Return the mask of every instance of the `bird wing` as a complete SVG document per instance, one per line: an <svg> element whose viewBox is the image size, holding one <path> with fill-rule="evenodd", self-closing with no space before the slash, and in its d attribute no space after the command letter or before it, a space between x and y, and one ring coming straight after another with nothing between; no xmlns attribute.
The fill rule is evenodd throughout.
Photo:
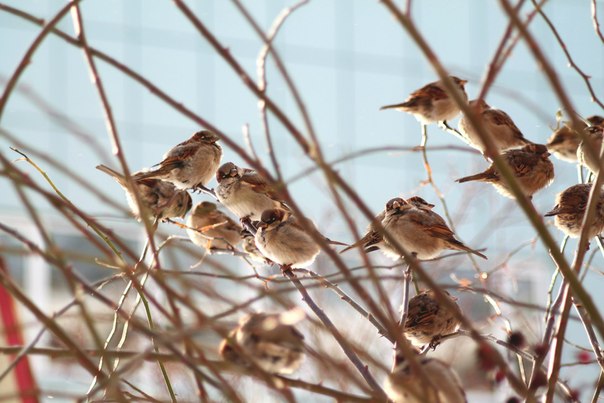
<svg viewBox="0 0 604 403"><path fill-rule="evenodd" d="M524 140L527 144L529 141L525 139L521 131L515 124L509 115L505 112L501 110L490 109L483 112L486 118L493 122L495 125L509 127L513 131L514 137L519 140Z"/></svg>
<svg viewBox="0 0 604 403"><path fill-rule="evenodd" d="M515 176L520 177L524 176L531 173L533 168L539 163L540 157L533 153L529 153L525 151L521 150L511 150L507 155L506 160L509 165L513 169Z"/></svg>
<svg viewBox="0 0 604 403"><path fill-rule="evenodd" d="M435 316L439 310L439 305L430 301L420 301L420 303L409 304L409 309L407 319L405 323L405 329L411 329L417 327L426 325L433 321ZM423 298L429 299L428 296L423 295L419 298L425 299Z"/></svg>
<svg viewBox="0 0 604 403"><path fill-rule="evenodd" d="M264 178L254 170L246 169L241 177L241 183L250 187L255 192L267 195L270 198L276 201L281 203L283 208L289 211L290 210L284 202L280 200L277 194Z"/></svg>
<svg viewBox="0 0 604 403"><path fill-rule="evenodd" d="M199 148L197 144L191 143L191 144L182 145L184 146L179 145L175 147L167 153L164 159L160 163L153 165L161 167L157 170L151 172L157 172L159 171L168 172L174 169L183 167L186 160L193 156Z"/></svg>

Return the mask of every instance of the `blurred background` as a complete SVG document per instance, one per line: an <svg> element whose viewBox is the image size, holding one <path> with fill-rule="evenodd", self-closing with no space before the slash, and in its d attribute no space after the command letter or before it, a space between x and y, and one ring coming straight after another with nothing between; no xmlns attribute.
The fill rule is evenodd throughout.
<svg viewBox="0 0 604 403"><path fill-rule="evenodd" d="M425 184L426 174L420 154L410 149L420 143L420 126L412 116L394 111L379 111L379 106L403 101L410 92L436 79L436 74L403 29L377 1L313 0L289 17L275 43L302 95L329 162L372 148L382 149L336 163L337 168L376 213L394 196L420 195L444 212L432 187ZM47 172L61 191L76 205L111 228L137 251L141 249L145 238L143 227L126 213L123 192L112 179L94 169L101 163L117 168L105 126L102 109L81 50L50 34L33 58L8 103L1 120L0 151L10 159L20 158L7 147L12 145L29 154ZM89 44L127 65L244 145L242 127L249 124L252 142L268 167L269 163L256 98L171 2L154 0L88 0L80 3ZM544 306L554 266L519 207L486 184L456 184L454 179L486 169L486 160L434 124L429 129L429 146L455 146L459 148L428 151L435 181L445 197L459 238L474 248L485 248L490 260L478 262L490 290L518 301ZM431 0L413 2L412 18L450 73L470 81L466 88L471 100L477 95L484 73L506 28L507 18L496 2L461 0ZM134 81L102 61L96 61L110 101L130 168L135 171L159 162L163 153L201 128ZM555 126L560 104L524 43L518 44L486 99L490 105L506 110L529 140L544 144ZM346 242L353 241L332 200L321 172L303 173L313 165L280 124L271 118L276 153L291 191L305 211L328 237ZM577 64L585 70L599 96L604 83L604 47L593 30L589 2L550 0L544 7ZM16 280L49 315L65 306L73 297L60 273L35 256L26 254L17 242L1 233L0 246ZM212 0L187 3L252 77L256 77L256 60L263 44L231 2ZM73 266L92 282L113 274L95 261L97 250L41 199L33 198L57 244L69 251ZM477 370L472 344L462 337L442 344L435 353L453 364L468 387L470 401L502 401L512 393ZM584 116L603 113L592 100L581 77L571 68L548 26L537 16L530 26L577 109ZM69 393L85 393L91 381L74 361L38 357L31 361L37 380L52 401L70 401ZM0 10L0 87L4 86L41 28ZM351 340L364 344L389 366L391 349L366 322L327 290L319 289L312 293L336 323L344 323ZM0 176L0 221L43 243L10 182ZM505 324L479 294L452 289L464 311L482 331L505 338ZM462 256L425 264L442 284L480 286L469 258ZM503 313L532 343L540 339L543 329L543 311L502 304ZM553 208L555 194L578 182L575 166L555 159L556 181L532 200L540 212ZM302 119L286 87L271 61L268 66L268 94L299 124ZM598 373L596 365L563 367L562 376L573 388L591 390ZM265 30L290 1L243 1ZM191 276L191 280L241 300L256 295L257 289L232 282ZM213 271L213 266L191 267L203 253L190 247L191 254L168 249L165 265L184 272ZM121 209L101 199L53 165L34 155L38 152L47 154L103 190ZM4 2L48 21L64 3L21 0ZM576 362L580 346L589 347L580 322L571 319L564 363ZM602 256L596 253L585 281L598 305L602 306ZM241 276L253 273L248 265L231 255L209 258ZM145 378L149 391L163 395L156 366L149 364L134 376ZM229 305L201 293L196 296L208 314L228 309ZM254 396L263 388L250 379L238 378L243 396ZM100 333L107 334L111 323L111 310L98 306ZM195 398L191 380L183 374L179 391L182 401ZM87 343L82 323L66 314L64 324ZM385 280L395 308L401 299L399 280ZM25 310L26 340L30 340L41 328ZM300 378L317 382L322 379L309 362L300 372ZM319 259L314 270L324 275L336 271L327 260ZM338 360L343 353L325 336L321 342ZM73 36L73 24L68 14L57 26ZM219 342L216 335L199 335L210 351ZM39 174L22 162L18 165L46 188ZM269 298L250 306L259 310L275 309ZM223 160L243 164L231 150L225 149ZM346 256L352 268L362 262L355 251ZM368 221L351 205L361 231ZM124 282L104 290L118 298ZM183 230L164 224L162 232L183 235ZM263 275L278 274L278 268L258 267ZM577 241L570 241L565 253L570 260ZM313 395L297 392L306 401L324 401ZM53 345L53 338L46 333L40 345ZM375 263L391 263L375 253ZM208 199L206 195L193 195L195 202ZM561 241L563 235L552 227L554 236ZM298 296L291 295L291 303L300 305ZM133 347L145 342L132 337ZM239 313L225 319L236 322ZM523 15L533 10L526 4Z"/></svg>

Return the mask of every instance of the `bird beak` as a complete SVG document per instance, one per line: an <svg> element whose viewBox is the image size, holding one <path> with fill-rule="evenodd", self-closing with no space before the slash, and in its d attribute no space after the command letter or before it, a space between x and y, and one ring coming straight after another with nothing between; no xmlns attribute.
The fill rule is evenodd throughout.
<svg viewBox="0 0 604 403"><path fill-rule="evenodd" d="M462 80L460 81L461 85L465 85L468 81L466 80Z"/></svg>
<svg viewBox="0 0 604 403"><path fill-rule="evenodd" d="M268 227L268 224L264 222L259 222L257 226L258 229L264 229Z"/></svg>

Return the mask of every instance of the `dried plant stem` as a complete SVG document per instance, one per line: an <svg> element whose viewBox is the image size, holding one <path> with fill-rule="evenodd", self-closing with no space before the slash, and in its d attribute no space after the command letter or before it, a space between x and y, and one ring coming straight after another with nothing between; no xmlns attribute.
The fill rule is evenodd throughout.
<svg viewBox="0 0 604 403"><path fill-rule="evenodd" d="M316 304L303 285L292 270L288 268L283 268L283 274L287 276L302 296L302 299L325 326L334 337L342 349L345 354L368 384L380 400L386 399L386 396L379 384L375 380L371 374L367 366L363 364L346 339L342 336L340 332L321 308Z"/></svg>

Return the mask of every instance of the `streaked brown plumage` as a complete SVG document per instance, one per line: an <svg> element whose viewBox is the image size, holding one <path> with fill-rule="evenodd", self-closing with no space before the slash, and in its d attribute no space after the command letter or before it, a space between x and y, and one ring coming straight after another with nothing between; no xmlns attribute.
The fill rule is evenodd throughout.
<svg viewBox="0 0 604 403"><path fill-rule="evenodd" d="M460 380L456 373L443 361L433 358L418 355L417 360L428 381L424 383L421 376L414 372L408 360L407 361L399 351L396 357L395 368L385 381L384 389L389 398L395 403L466 403L467 399Z"/></svg>
<svg viewBox="0 0 604 403"><path fill-rule="evenodd" d="M263 177L253 170L239 167L231 162L222 165L218 170L216 174L218 185L215 190L216 195L220 202L228 209L240 218L249 218L255 221L259 221L263 211L270 209L277 209L290 210L277 196Z"/></svg>
<svg viewBox="0 0 604 403"><path fill-rule="evenodd" d="M554 224L567 235L574 238L579 237L592 184L578 184L568 188L556 196L556 204L553 209L545 214L546 217L555 217ZM590 239L599 234L604 230L604 192L601 191L596 207L595 215L589 229L588 236Z"/></svg>
<svg viewBox="0 0 604 403"><path fill-rule="evenodd" d="M299 368L304 358L304 337L293 325L284 323L283 314L254 313L246 316L241 319L237 328L232 331L227 339L223 340L219 348L220 355L226 360L238 365L248 366L249 360L265 371L276 374L291 374ZM239 348L242 354L237 351Z"/></svg>
<svg viewBox="0 0 604 403"><path fill-rule="evenodd" d="M157 179L146 179L141 177L141 173L137 172L132 175L132 179L135 185L143 205L148 211L149 218L164 219L178 217L184 217L186 213L190 210L192 203L190 195L185 191L179 190L171 183ZM140 220L141 214L135 197L129 189L124 176L118 172L104 165L100 165L95 168L113 177L124 190L126 195L128 204L134 216Z"/></svg>
<svg viewBox="0 0 604 403"><path fill-rule="evenodd" d="M382 224L392 237L408 252L415 255L420 261L434 258L447 249L460 250L472 253L482 258L487 259L485 255L465 245L454 237L456 236L441 216L434 212L430 208L418 207L406 201L395 200L388 203ZM388 256L394 259L398 259L400 255L387 239L383 239L377 246Z"/></svg>
<svg viewBox="0 0 604 403"><path fill-rule="evenodd" d="M518 148L531 143L530 141L525 138L520 130L515 124L508 114L501 110L492 108L483 100L474 100L470 102L470 107L474 108L486 131L490 134L496 148L500 152L513 148ZM477 132L473 127L467 117L463 115L458 124L458 129L469 145L485 154L486 148L483 142Z"/></svg>
<svg viewBox="0 0 604 403"><path fill-rule="evenodd" d="M419 347L428 344L434 345L443 336L455 332L459 326L460 322L454 312L443 306L437 299L433 290L425 290L409 300L408 311L404 329L404 334L411 343ZM453 301L456 307L456 311L459 315L461 311L454 299L445 291L446 295Z"/></svg>
<svg viewBox="0 0 604 403"><path fill-rule="evenodd" d="M520 149L513 149L505 152L501 155L511 168L523 191L528 197L532 197L533 194L549 185L554 180L554 167L552 163L549 159L549 153L545 145L535 144L530 144ZM470 181L480 181L490 183L496 188L499 193L510 198L514 198L509 187L494 164L490 164L492 165L484 172L458 179L457 182L462 183Z"/></svg>
<svg viewBox="0 0 604 403"><path fill-rule="evenodd" d="M425 86L411 93L407 99L401 103L383 106L379 110L390 109L394 109L412 114L421 122L425 124L453 119L459 114L460 110L454 100L450 97L441 80L425 85ZM465 91L465 87L466 81L450 75L451 79L461 92L465 100L467 100L467 95Z"/></svg>
<svg viewBox="0 0 604 403"><path fill-rule="evenodd" d="M164 156L162 161L155 165L159 168L146 172L142 173L142 178L158 178L173 183L178 189L194 189L205 186L214 176L220 164L222 153L222 149L217 143L219 137L211 131L204 130L196 133L189 139L177 145L168 151Z"/></svg>
<svg viewBox="0 0 604 403"><path fill-rule="evenodd" d="M187 219L187 234L193 243L211 253L221 251L232 251L241 241L241 233L242 229L240 225L218 209L214 203L205 201L195 205Z"/></svg>

